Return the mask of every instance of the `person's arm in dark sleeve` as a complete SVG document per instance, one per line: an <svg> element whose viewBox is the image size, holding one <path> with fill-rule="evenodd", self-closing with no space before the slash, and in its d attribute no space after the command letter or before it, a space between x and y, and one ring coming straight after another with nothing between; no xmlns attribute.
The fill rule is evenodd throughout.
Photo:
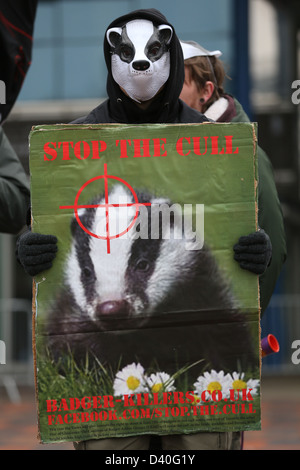
<svg viewBox="0 0 300 470"><path fill-rule="evenodd" d="M259 277L260 287L260 294L262 313L265 311L273 293L277 281L283 265L286 259L287 253L286 240L283 217L281 207L276 188L273 173L273 169L270 160L262 149L258 147L258 173L259 177L258 212L258 221L259 227L265 230L271 240L272 248L272 257L269 266L263 275Z"/></svg>
<svg viewBox="0 0 300 470"><path fill-rule="evenodd" d="M38 0L15 0L11 1L5 0L0 0L0 78L5 84L6 91L5 93L6 97L5 102L0 105L0 122L3 123L8 116L18 96L31 63L34 25L38 2Z"/></svg>
<svg viewBox="0 0 300 470"><path fill-rule="evenodd" d="M26 222L26 215L30 200L29 183L28 178L19 159L7 138L2 128L0 126L0 232L14 234L20 231Z"/></svg>

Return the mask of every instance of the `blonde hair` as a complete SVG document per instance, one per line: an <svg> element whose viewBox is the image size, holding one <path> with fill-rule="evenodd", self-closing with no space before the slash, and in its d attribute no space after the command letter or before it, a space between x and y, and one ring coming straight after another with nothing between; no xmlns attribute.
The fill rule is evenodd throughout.
<svg viewBox="0 0 300 470"><path fill-rule="evenodd" d="M202 108L202 112L205 112L209 107L212 104L221 97L224 93L223 83L226 76L226 73L223 64L217 57L213 56L197 56L185 60L184 64L189 70L191 79L195 82L197 87L200 92L205 85L207 81L211 81L214 85L214 90L211 97L205 104Z"/></svg>

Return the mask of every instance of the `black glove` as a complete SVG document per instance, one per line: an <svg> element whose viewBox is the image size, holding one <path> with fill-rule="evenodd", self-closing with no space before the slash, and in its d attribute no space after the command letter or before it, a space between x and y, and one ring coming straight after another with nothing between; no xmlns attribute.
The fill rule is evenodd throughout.
<svg viewBox="0 0 300 470"><path fill-rule="evenodd" d="M28 275L34 276L43 271L48 269L52 266L52 262L56 255L57 249L57 238L52 235L45 235L37 233L33 233L30 231L26 231L17 239L16 254L18 260Z"/></svg>
<svg viewBox="0 0 300 470"><path fill-rule="evenodd" d="M259 231L252 233L247 236L240 237L238 243L233 247L234 253L235 251L234 259L239 262L241 268L248 270L256 274L260 275L264 273L271 262L272 252L272 245L269 236L261 228Z"/></svg>

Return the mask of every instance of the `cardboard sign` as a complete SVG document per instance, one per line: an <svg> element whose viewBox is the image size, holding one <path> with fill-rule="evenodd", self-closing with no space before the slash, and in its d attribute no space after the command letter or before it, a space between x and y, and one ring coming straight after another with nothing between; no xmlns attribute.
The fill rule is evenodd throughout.
<svg viewBox="0 0 300 470"><path fill-rule="evenodd" d="M34 127L30 136L30 162L32 201L32 231L58 236L58 252L52 267L34 279L34 343L40 439L44 442L74 441L145 434L170 434L206 431L260 430L260 342L258 277L240 268L233 256L233 246L241 236L257 231L257 184L256 129L254 124L225 124L208 123L199 125L63 125Z"/></svg>

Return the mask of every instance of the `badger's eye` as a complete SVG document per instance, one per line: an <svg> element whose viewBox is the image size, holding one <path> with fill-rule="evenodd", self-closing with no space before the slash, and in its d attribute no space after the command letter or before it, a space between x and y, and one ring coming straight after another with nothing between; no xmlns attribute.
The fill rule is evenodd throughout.
<svg viewBox="0 0 300 470"><path fill-rule="evenodd" d="M83 273L85 277L86 278L90 278L92 274L92 272L91 268L87 267L84 267L83 269Z"/></svg>
<svg viewBox="0 0 300 470"><path fill-rule="evenodd" d="M148 271L150 267L150 263L145 259L140 259L136 264L136 270L138 270L143 272L147 272Z"/></svg>
<svg viewBox="0 0 300 470"><path fill-rule="evenodd" d="M161 44L159 43L155 43L149 48L148 53L148 55L151 56L155 56L159 53L161 46Z"/></svg>
<svg viewBox="0 0 300 470"><path fill-rule="evenodd" d="M121 46L121 54L124 59L128 59L132 57L133 56L133 52L132 48L126 45L122 45L124 46Z"/></svg>

